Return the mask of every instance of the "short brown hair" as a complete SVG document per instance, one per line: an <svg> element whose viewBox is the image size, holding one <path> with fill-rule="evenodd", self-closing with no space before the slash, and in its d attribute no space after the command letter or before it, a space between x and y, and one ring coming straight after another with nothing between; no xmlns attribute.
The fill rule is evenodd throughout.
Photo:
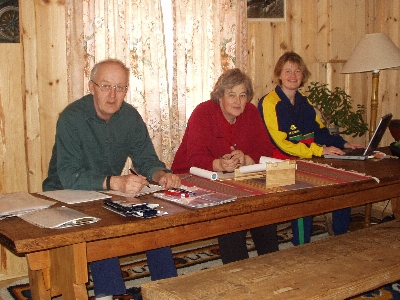
<svg viewBox="0 0 400 300"><path fill-rule="evenodd" d="M219 99L223 97L226 89L230 89L238 85L243 84L245 85L246 89L247 101L250 102L254 96L254 92L251 80L248 75L247 75L238 68L233 68L235 69L230 69L226 71L220 76L215 85L212 92L210 94L211 100L218 104L219 103Z"/></svg>
<svg viewBox="0 0 400 300"><path fill-rule="evenodd" d="M278 77L280 77L283 69L284 64L289 61L293 63L297 63L302 71L303 75L302 81L299 87L303 87L304 85L308 80L308 79L311 75L311 74L306 65L301 57L301 56L294 52L286 52L279 58L275 66L274 71L274 76L278 79L279 83L279 85L282 85L282 80Z"/></svg>

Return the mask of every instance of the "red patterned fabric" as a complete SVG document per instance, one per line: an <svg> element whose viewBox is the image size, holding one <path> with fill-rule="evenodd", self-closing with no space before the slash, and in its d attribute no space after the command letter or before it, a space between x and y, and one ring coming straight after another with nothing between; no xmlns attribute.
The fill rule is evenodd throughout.
<svg viewBox="0 0 400 300"><path fill-rule="evenodd" d="M235 195L239 198L258 195L280 192L292 190L333 185L359 181L373 180L371 177L356 173L338 169L325 165L314 163L310 161L301 160L297 160L296 179L296 183L292 185L268 188L265 187L265 175L261 177L242 180L235 180L213 181L196 176L191 176L190 178L182 180L182 184L190 186L197 186L231 195Z"/></svg>

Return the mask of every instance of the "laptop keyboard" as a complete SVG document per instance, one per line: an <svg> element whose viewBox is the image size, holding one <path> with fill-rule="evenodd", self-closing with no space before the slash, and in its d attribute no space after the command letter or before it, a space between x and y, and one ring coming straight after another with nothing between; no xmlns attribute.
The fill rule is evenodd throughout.
<svg viewBox="0 0 400 300"><path fill-rule="evenodd" d="M362 156L364 154L365 148L357 148L355 149L346 149L346 151L345 149L346 155L358 156Z"/></svg>

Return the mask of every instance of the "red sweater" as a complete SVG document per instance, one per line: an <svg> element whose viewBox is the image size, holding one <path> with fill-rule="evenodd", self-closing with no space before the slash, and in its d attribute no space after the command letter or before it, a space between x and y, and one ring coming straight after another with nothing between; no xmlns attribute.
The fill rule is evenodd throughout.
<svg viewBox="0 0 400 300"><path fill-rule="evenodd" d="M237 117L235 124L230 124L223 115L219 105L210 100L198 105L192 113L188 121L187 127L180 146L175 156L171 169L176 174L189 172L190 167L194 166L208 170L212 170L213 160L231 152L230 146L234 146L236 150L241 150L245 155L249 155L258 164L260 156L268 156L272 157L272 152L274 147L270 140L269 136L257 108L251 103L247 104L243 113Z"/></svg>

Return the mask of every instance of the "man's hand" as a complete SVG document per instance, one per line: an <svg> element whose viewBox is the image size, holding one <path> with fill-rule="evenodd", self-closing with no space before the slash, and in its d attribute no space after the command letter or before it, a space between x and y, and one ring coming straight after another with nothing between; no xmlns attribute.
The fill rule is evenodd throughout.
<svg viewBox="0 0 400 300"><path fill-rule="evenodd" d="M131 194L135 194L139 192L143 187L144 186L149 184L149 183L144 176L140 175L128 174L130 175L113 176L111 177L110 182L110 186L112 190L120 191L124 193ZM104 182L103 187L106 186Z"/></svg>
<svg viewBox="0 0 400 300"><path fill-rule="evenodd" d="M168 173L160 170L153 174L153 180L157 182L161 187L165 189L174 188L178 188L181 186L181 182L180 177L172 173Z"/></svg>

